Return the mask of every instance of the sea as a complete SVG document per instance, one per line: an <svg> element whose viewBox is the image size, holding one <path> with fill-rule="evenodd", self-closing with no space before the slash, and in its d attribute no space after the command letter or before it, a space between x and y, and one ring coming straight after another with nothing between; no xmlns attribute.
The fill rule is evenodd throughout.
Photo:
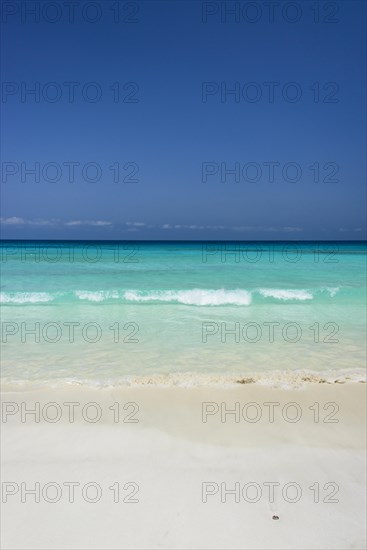
<svg viewBox="0 0 367 550"><path fill-rule="evenodd" d="M4 388L51 387L70 385L113 387L124 384L160 384L177 385L250 383L255 382L286 387L308 381L340 383L364 380L366 364L366 242L291 242L107 241L14 241L1 241L1 381Z"/></svg>

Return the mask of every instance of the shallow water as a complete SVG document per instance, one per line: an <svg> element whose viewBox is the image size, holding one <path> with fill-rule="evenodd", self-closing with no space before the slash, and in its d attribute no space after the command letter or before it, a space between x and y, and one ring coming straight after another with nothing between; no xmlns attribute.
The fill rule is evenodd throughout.
<svg viewBox="0 0 367 550"><path fill-rule="evenodd" d="M350 375L365 367L366 296L366 243L327 242L290 243L202 242L41 242L3 241L1 245L2 359L2 379L9 383L29 382L42 384L68 382L115 384L127 377L184 374L225 376L250 373L305 370L321 373L333 370L348 371Z"/></svg>

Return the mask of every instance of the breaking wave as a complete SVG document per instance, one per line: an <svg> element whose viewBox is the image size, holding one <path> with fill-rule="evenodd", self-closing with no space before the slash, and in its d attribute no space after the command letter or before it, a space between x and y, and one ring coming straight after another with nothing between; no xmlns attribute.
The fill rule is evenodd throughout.
<svg viewBox="0 0 367 550"><path fill-rule="evenodd" d="M240 289L231 290L222 288L215 289L161 290L139 290L133 289L123 290L119 289L103 290L79 290L64 292L0 292L0 303L11 305L59 303L81 301L93 303L124 303L181 304L191 306L250 306L256 301L295 302L307 302L322 296L328 299L334 298L340 289L335 288L301 289L289 289L261 288L252 290Z"/></svg>

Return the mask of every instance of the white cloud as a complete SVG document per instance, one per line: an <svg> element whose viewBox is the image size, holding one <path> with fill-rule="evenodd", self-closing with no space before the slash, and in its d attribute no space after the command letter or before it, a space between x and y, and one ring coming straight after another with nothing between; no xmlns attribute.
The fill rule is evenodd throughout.
<svg viewBox="0 0 367 550"><path fill-rule="evenodd" d="M190 224L192 225L184 224L178 224L172 225L168 224L164 224L164 225L160 227L163 229L181 229L198 230L202 230L206 229L213 230L221 229L225 229L227 228L225 226L207 225L200 225ZM230 227L226 229L232 229ZM148 226L151 227L153 226Z"/></svg>
<svg viewBox="0 0 367 550"><path fill-rule="evenodd" d="M22 218L18 217L10 217L8 218L0 218L0 223L3 225L15 225L13 226L19 225L24 226L22 225L41 226L47 226L54 225L58 223L58 220L53 220L55 219L50 220L38 219L26 220Z"/></svg>
<svg viewBox="0 0 367 550"><path fill-rule="evenodd" d="M8 218L0 218L0 223L3 225L22 226L26 225L31 226L40 226L38 227L47 226L64 226L68 227L79 226L94 226L98 227L109 226L113 224L107 221L97 220L78 220L66 221L66 222L56 219L44 220L46 219L31 219L27 220L19 217L10 217Z"/></svg>
<svg viewBox="0 0 367 550"><path fill-rule="evenodd" d="M11 217L9 218L0 218L0 221L2 225L23 225L26 223L24 219L23 218L15 217Z"/></svg>
<svg viewBox="0 0 367 550"><path fill-rule="evenodd" d="M223 230L241 232L277 232L292 233L304 231L301 227L287 226L283 227L265 226L234 226L214 225L178 224L172 225L167 223L160 226L152 224L147 225L145 222L129 221L124 223L128 232L135 232L142 228L156 228L166 230L181 230L200 231L205 230L214 231ZM104 220L74 220L64 221L57 219L52 219L48 220L42 219L26 219L14 216L6 218L0 218L0 224L10 226L36 226L40 227L44 226L63 227L110 227L114 223ZM362 228L349 229L339 228L340 232L352 231L361 232Z"/></svg>
<svg viewBox="0 0 367 550"><path fill-rule="evenodd" d="M51 219L52 220L36 219L34 220L30 220L26 222L28 224L34 226L53 226L58 224L59 222L59 220Z"/></svg>
<svg viewBox="0 0 367 550"><path fill-rule="evenodd" d="M146 224L143 222L132 222L128 221L130 222L125 222L125 225L129 226L138 227L144 227Z"/></svg>
<svg viewBox="0 0 367 550"><path fill-rule="evenodd" d="M66 226L77 226L82 225L82 222L77 220L73 221L70 221L65 223Z"/></svg>
<svg viewBox="0 0 367 550"><path fill-rule="evenodd" d="M99 221L91 222L91 225L100 226L109 226L113 224L111 222L98 220Z"/></svg>
<svg viewBox="0 0 367 550"><path fill-rule="evenodd" d="M73 221L63 222L62 226L63 225L64 225L68 227L81 226L94 226L98 227L111 226L112 224L111 222L99 220L71 220Z"/></svg>
<svg viewBox="0 0 367 550"><path fill-rule="evenodd" d="M235 226L230 229L232 229L236 231L249 231L270 232L301 232L303 229L299 227L279 227L267 226L269 227L263 226Z"/></svg>

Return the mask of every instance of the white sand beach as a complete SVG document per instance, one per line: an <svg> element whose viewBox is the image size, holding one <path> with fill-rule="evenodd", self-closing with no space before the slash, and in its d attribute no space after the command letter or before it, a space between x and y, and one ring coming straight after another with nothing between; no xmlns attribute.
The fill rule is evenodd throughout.
<svg viewBox="0 0 367 550"><path fill-rule="evenodd" d="M257 384L245 384L229 387L190 387L129 386L113 390L76 387L49 390L4 392L2 396L2 548L7 549L285 549L362 549L365 545L365 475L366 469L365 440L366 384L361 383L331 384L307 383L304 388L295 390L275 389ZM39 419L25 412L39 406ZM226 409L238 412L225 415Z"/></svg>

